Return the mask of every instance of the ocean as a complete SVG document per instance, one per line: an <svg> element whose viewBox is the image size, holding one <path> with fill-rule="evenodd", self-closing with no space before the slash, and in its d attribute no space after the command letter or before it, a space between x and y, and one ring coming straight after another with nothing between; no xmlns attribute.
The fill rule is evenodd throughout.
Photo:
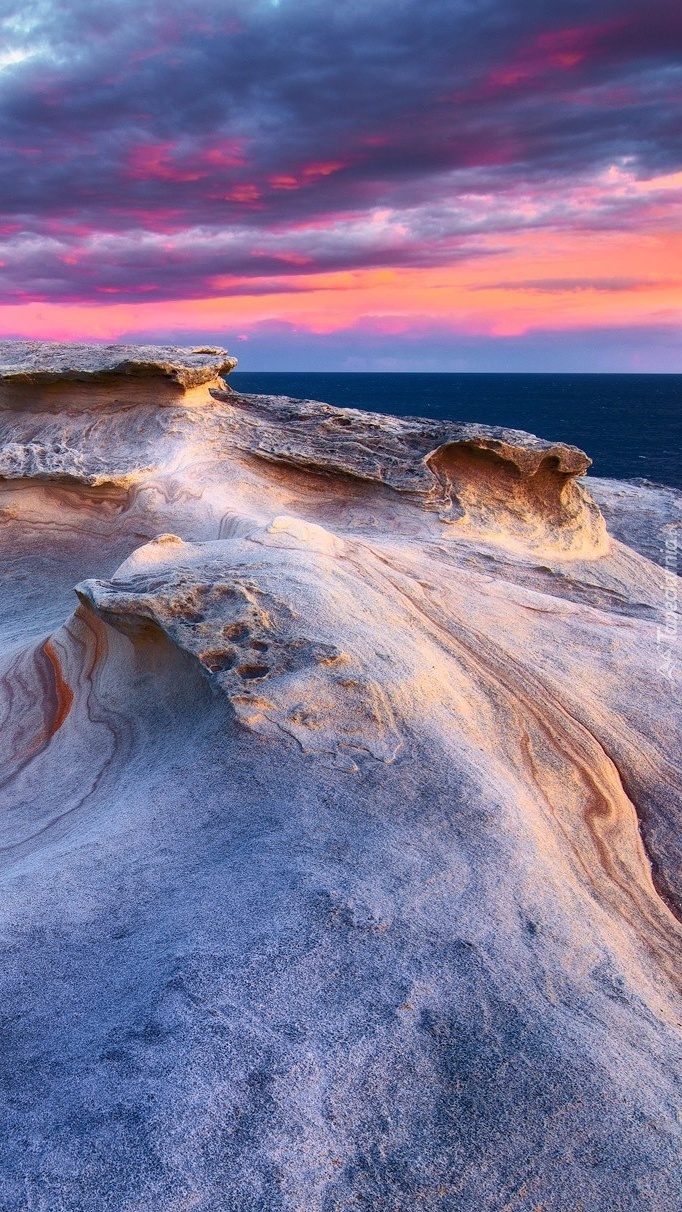
<svg viewBox="0 0 682 1212"><path fill-rule="evenodd" d="M640 478L682 489L682 375L626 374L380 373L234 372L229 383L244 393L279 394L319 400L334 405L388 413L484 423L525 430L547 439L565 441L583 448L593 460L591 474L622 479Z"/></svg>

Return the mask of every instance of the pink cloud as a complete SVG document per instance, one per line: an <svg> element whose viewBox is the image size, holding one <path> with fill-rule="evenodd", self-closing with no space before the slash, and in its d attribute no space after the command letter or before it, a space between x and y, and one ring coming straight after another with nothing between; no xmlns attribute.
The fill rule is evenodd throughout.
<svg viewBox="0 0 682 1212"><path fill-rule="evenodd" d="M480 91L487 96L535 81L542 77L551 77L557 72L569 72L591 58L595 52L600 51L614 33L628 27L627 19L605 22L550 31L537 36L515 56L511 62L495 69L489 73Z"/></svg>
<svg viewBox="0 0 682 1212"><path fill-rule="evenodd" d="M348 166L349 161L332 161L328 162L315 162L291 173L285 174L275 174L269 178L268 182L272 189L279 190L296 190L315 183L340 171Z"/></svg>
<svg viewBox="0 0 682 1212"><path fill-rule="evenodd" d="M245 163L243 146L235 139L201 150L193 151L188 155L169 141L156 143L146 142L135 147L127 155L126 176L141 181L158 180L173 182L195 182L214 175L218 170L242 167Z"/></svg>

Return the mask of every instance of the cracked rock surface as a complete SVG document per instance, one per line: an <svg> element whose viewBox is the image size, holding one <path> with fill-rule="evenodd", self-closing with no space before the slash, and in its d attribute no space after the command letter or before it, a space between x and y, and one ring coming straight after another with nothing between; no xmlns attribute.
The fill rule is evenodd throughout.
<svg viewBox="0 0 682 1212"><path fill-rule="evenodd" d="M0 933L4 1072L0 1210L220 1212L420 1212L672 1210L682 1206L681 840L676 580L669 555L682 518L681 497L655 486L591 480L583 451L507 429L382 416L278 397L240 396L218 381L234 361L222 352L50 346L21 342L0 345L0 554Z"/></svg>

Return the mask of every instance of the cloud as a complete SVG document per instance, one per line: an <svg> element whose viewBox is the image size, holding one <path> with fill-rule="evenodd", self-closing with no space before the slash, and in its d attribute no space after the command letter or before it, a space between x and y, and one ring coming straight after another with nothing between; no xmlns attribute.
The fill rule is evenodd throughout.
<svg viewBox="0 0 682 1212"><path fill-rule="evenodd" d="M114 0L98 7L89 0L9 0L0 23L0 301L120 302L300 292L309 276L384 267L422 268L484 262L522 232L647 231L673 226L682 195L682 131L676 117L682 92L682 10L669 0L645 11L639 0L482 1L474 6L462 0L284 0L276 6L269 0ZM525 289L554 293L535 275ZM583 289L563 277L546 275L571 291Z"/></svg>
<svg viewBox="0 0 682 1212"><path fill-rule="evenodd" d="M498 290L520 291L543 294L561 294L593 291L606 293L651 290L652 282L646 278L620 277L555 278L523 279L486 283L472 287L475 291ZM652 284L659 288L678 285L675 280L659 281Z"/></svg>
<svg viewBox="0 0 682 1212"><path fill-rule="evenodd" d="M187 330L187 342L205 339L228 345L239 358L238 372L298 372L302 367L319 372L481 372L506 373L532 370L548 373L565 373L580 368L581 373L682 373L682 353L678 330L672 325L620 328L612 325L578 326L558 334L550 326L519 336L493 338L484 334L463 334L449 325L421 320L397 338L392 332L386 332L381 324L364 321L332 333L317 334L293 324L278 322L261 323L243 332L233 326L211 329ZM157 330L129 329L124 336L133 341L149 341ZM482 420L480 392L476 394L471 420ZM575 440L574 420L569 420L565 440ZM513 424L517 401L512 401L506 424ZM173 340L177 335L172 329L160 333L167 340ZM422 416L427 405L412 406ZM490 419L490 423L503 423L499 417ZM312 390L301 384L301 392Z"/></svg>

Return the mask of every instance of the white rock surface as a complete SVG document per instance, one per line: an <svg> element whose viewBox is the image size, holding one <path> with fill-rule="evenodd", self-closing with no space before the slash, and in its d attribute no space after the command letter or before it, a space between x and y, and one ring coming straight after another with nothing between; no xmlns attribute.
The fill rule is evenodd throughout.
<svg viewBox="0 0 682 1212"><path fill-rule="evenodd" d="M671 572L639 554L677 514L642 485L597 484L608 515L631 527L634 547L609 536L590 494L582 452L509 431L376 416L319 404L215 391L206 406L140 397L133 381L130 399L45 411L41 403L0 413L1 670L0 915L4 1076L0 1209L288 1212L420 1212L670 1210L680 1207L681 964L680 675L671 665Z"/></svg>

